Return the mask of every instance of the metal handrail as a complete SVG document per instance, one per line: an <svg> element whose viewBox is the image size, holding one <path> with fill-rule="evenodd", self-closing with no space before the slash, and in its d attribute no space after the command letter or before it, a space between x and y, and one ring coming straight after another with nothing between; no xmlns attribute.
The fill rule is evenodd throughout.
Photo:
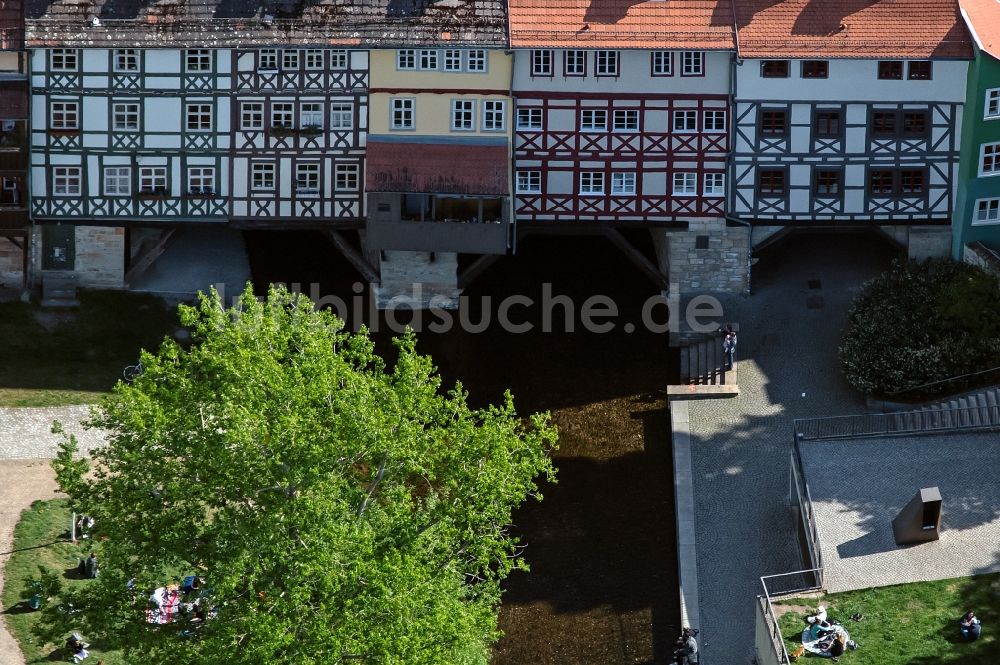
<svg viewBox="0 0 1000 665"><path fill-rule="evenodd" d="M785 644L771 600L772 592L768 587L768 580L796 575L814 574L814 579L821 580L823 575L823 568L812 568L793 572L759 577L764 592L763 596L766 606L766 617L770 625L771 641L775 650L775 654L783 665L789 665L790 661ZM821 589L821 583L807 586L802 586L772 594L775 595L786 596L793 594L817 591Z"/></svg>
<svg viewBox="0 0 1000 665"><path fill-rule="evenodd" d="M886 393L886 397L897 397L901 395L934 386L953 382L961 379L965 379L995 372L1000 372L1000 366L995 367L979 371L950 377L907 388L905 389Z"/></svg>
<svg viewBox="0 0 1000 665"><path fill-rule="evenodd" d="M897 436L939 431L960 431L996 428L1000 427L1000 406L975 406L968 407L873 414L866 414L807 419L796 419L793 424L796 440L819 440L842 439L878 436Z"/></svg>

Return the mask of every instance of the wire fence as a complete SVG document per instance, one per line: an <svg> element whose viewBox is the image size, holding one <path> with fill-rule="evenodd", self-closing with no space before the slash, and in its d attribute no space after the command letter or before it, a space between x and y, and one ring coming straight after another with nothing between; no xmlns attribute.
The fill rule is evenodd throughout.
<svg viewBox="0 0 1000 665"><path fill-rule="evenodd" d="M1000 428L1000 406L981 406L886 413L879 413L809 419L796 419L793 424L797 440L822 440L885 436L896 436L945 431L962 431L978 429Z"/></svg>

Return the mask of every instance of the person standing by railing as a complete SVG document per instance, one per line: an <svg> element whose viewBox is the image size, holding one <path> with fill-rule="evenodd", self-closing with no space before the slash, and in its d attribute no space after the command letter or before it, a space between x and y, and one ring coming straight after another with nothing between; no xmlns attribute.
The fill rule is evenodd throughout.
<svg viewBox="0 0 1000 665"><path fill-rule="evenodd" d="M732 370L734 362L737 343L737 334L731 325L727 324L725 328L725 335L723 339L723 349L725 356L725 370Z"/></svg>

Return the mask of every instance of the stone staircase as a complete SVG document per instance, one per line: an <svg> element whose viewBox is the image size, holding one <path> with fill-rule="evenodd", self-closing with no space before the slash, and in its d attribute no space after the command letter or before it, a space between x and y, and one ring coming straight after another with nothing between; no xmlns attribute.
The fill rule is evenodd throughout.
<svg viewBox="0 0 1000 665"><path fill-rule="evenodd" d="M949 399L926 405L912 412L907 412L903 415L914 419L913 413L920 413L929 414L931 423L944 427L981 427L1000 426L1000 385L989 388L956 396Z"/></svg>
<svg viewBox="0 0 1000 665"><path fill-rule="evenodd" d="M725 370L725 355L722 348L723 333L707 335L680 348L680 381L682 385L668 387L668 395L704 396L709 397L715 396L722 397L739 395L738 380L738 358L734 363L732 369ZM738 332L738 325L730 324Z"/></svg>

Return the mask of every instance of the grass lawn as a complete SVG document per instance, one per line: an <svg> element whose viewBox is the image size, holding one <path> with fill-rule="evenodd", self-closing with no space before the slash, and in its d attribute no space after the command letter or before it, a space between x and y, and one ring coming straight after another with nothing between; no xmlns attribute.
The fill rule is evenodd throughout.
<svg viewBox="0 0 1000 665"><path fill-rule="evenodd" d="M21 518L15 529L13 553L6 565L3 597L7 625L20 644L28 663L68 662L68 656L62 645L38 644L31 631L38 618L38 614L27 609L26 604L19 604L31 580L38 577L38 566L42 565L58 574L61 582L68 587L83 586L91 581L75 577L76 562L88 553L87 540L76 546L67 540L70 516L66 501L58 500L38 501L22 513ZM118 651L107 651L87 635L83 637L91 643L91 658L84 662L92 663L104 658L105 665L125 665ZM58 598L50 602L58 603Z"/></svg>
<svg viewBox="0 0 1000 665"><path fill-rule="evenodd" d="M38 305L19 302L0 303L0 407L21 406L54 406L96 402L120 377L124 367L137 362L139 348L156 349L162 338L177 327L176 309L165 305L154 296L116 291L84 291L79 294L80 308L65 310L42 309Z"/></svg>
<svg viewBox="0 0 1000 665"><path fill-rule="evenodd" d="M776 612L781 613L779 623L789 653L799 646L805 617L821 602L827 606L829 618L840 620L860 647L857 651L848 651L840 661L854 665L943 665L953 663L967 665L997 665L1000 661L1000 639L996 636L1000 626L1000 573L966 578L900 585L826 595L823 599L787 599L774 603ZM958 633L959 616L970 610L974 610L983 622L983 637L975 642L965 642ZM822 663L830 660L808 654L806 660ZM859 624L848 618L855 613L863 614L864 618Z"/></svg>

